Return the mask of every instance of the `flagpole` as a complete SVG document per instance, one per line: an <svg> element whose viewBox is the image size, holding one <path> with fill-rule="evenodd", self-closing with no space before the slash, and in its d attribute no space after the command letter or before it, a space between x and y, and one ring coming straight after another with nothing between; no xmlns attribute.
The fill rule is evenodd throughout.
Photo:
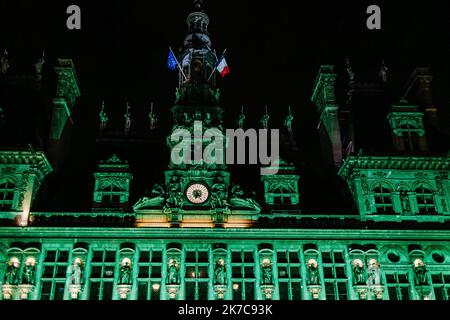
<svg viewBox="0 0 450 320"><path fill-rule="evenodd" d="M216 66L214 68L208 79L208 83L209 82L212 76L216 70L218 65L218 62L219 64L221 60L219 61L218 61ZM224 55L227 50L227 47L223 52L221 56L222 57L224 57ZM217 55L216 58L217 60Z"/></svg>
<svg viewBox="0 0 450 320"><path fill-rule="evenodd" d="M174 57L178 67L182 74L185 80L187 81L187 78L182 69L177 59L170 46L169 45L169 50L170 50L173 56Z"/></svg>

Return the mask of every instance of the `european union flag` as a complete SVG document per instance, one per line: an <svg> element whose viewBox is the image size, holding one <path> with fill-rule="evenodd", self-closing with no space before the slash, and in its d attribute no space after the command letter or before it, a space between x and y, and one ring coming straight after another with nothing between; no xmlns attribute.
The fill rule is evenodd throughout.
<svg viewBox="0 0 450 320"><path fill-rule="evenodd" d="M172 50L169 50L169 53L167 62L167 66L170 70L174 70L176 69L178 64L176 58L173 53Z"/></svg>

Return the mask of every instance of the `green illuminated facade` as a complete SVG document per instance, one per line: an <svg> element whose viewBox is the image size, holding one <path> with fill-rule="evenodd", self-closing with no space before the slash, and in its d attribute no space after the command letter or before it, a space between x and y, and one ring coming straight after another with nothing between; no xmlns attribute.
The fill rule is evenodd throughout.
<svg viewBox="0 0 450 320"><path fill-rule="evenodd" d="M303 210L301 164L287 153L278 162L278 174L259 176L261 193L257 196L233 182L233 174L226 164L185 164L167 163L163 181L150 181L151 191L136 201L132 200L134 174L132 164L123 156L112 152L100 161L92 173L92 188L84 191L92 194L92 210L35 210L35 203L53 189L46 187L61 171L66 137L72 126L72 114L81 91L72 60L60 59L55 69L57 85L45 148L5 148L0 151L0 299L59 300L186 300L450 300L450 149L432 152L427 129L434 127L437 109L431 98L431 76L426 68L417 68L407 84L407 90L400 102L390 104L383 116L392 140L389 152L362 152L357 146L357 125L353 117L365 96L375 103L385 92L385 78L377 84L357 83L350 68L348 85L338 87L335 66L321 65L314 85L311 100L317 110L319 140L333 179L340 182L341 189L353 206L325 214ZM209 18L196 0L196 10L187 17L188 30L183 47L177 55L181 65L175 103L171 110L174 131L181 128L195 133L195 121L202 121L203 131L210 129L221 135L225 133L224 113L214 71L217 61L208 32ZM100 117L100 135L105 136L108 118L103 108ZM294 141L291 120L285 122L287 140ZM124 135L130 135L131 120L126 113ZM8 73L0 75L2 84L10 85ZM168 136L166 153L176 147ZM347 98L341 100L335 93L339 88ZM162 151L154 150L155 162ZM203 136L200 141L203 146L209 145ZM158 121L150 114L152 126Z"/></svg>

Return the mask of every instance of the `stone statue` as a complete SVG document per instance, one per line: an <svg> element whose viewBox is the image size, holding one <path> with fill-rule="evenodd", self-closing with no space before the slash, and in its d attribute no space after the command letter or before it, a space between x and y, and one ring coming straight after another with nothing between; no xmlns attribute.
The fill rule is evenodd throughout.
<svg viewBox="0 0 450 320"><path fill-rule="evenodd" d="M402 213L405 214L411 214L410 202L409 199L408 194L406 190L401 190L400 193L400 197L402 208Z"/></svg>
<svg viewBox="0 0 450 320"><path fill-rule="evenodd" d="M383 58L381 68L379 72L379 76L380 76L383 83L386 83L387 81L387 73L388 69L385 64L384 60Z"/></svg>
<svg viewBox="0 0 450 320"><path fill-rule="evenodd" d="M151 109L149 114L150 126L150 130L154 130L156 127L157 122L157 118L153 111L153 103L151 103Z"/></svg>
<svg viewBox="0 0 450 320"><path fill-rule="evenodd" d="M190 126L192 122L190 117L188 113L184 112L186 113L183 113L183 122L185 126Z"/></svg>
<svg viewBox="0 0 450 320"><path fill-rule="evenodd" d="M350 83L354 82L355 74L352 70L350 63L350 61L348 57L346 60L347 68L347 72L349 80L349 84Z"/></svg>
<svg viewBox="0 0 450 320"><path fill-rule="evenodd" d="M6 122L5 117L6 119L3 108L1 106L0 109L0 128L4 126Z"/></svg>
<svg viewBox="0 0 450 320"><path fill-rule="evenodd" d="M32 285L36 284L35 283L35 261L33 260L31 261L26 263L25 267L24 265L23 276L23 284Z"/></svg>
<svg viewBox="0 0 450 320"><path fill-rule="evenodd" d="M42 55L39 59L38 62L33 66L35 66L35 70L37 75L41 75L42 73L43 66L45 62L45 58L44 60L45 54L45 50Z"/></svg>
<svg viewBox="0 0 450 320"><path fill-rule="evenodd" d="M244 129L242 128L244 128L245 118L244 110L244 106L241 107L241 112L238 118L237 123L238 128Z"/></svg>
<svg viewBox="0 0 450 320"><path fill-rule="evenodd" d="M179 102L181 98L181 93L179 88L177 86L175 93L176 98L176 102Z"/></svg>
<svg viewBox="0 0 450 320"><path fill-rule="evenodd" d="M168 281L167 281L169 285L172 284L179 284L179 280L178 263L176 260L173 259L169 261L168 276Z"/></svg>
<svg viewBox="0 0 450 320"><path fill-rule="evenodd" d="M419 286L428 285L427 276L427 270L425 265L423 261L419 259L418 258L415 262L414 270L415 274L415 284Z"/></svg>
<svg viewBox="0 0 450 320"><path fill-rule="evenodd" d="M379 266L378 262L374 259L371 259L369 263L369 266L367 272L368 272L368 276L367 283L369 286L374 285L381 285L381 275Z"/></svg>
<svg viewBox="0 0 450 320"><path fill-rule="evenodd" d="M205 116L204 123L205 121L206 126L210 126L212 122L211 115L210 113L206 113Z"/></svg>
<svg viewBox="0 0 450 320"><path fill-rule="evenodd" d="M367 177L366 175L362 175L361 178L361 187L364 194L368 194L369 192L368 182Z"/></svg>
<svg viewBox="0 0 450 320"><path fill-rule="evenodd" d="M319 285L319 274L317 261L313 259L312 258L309 262L308 260L308 272L309 278L308 285Z"/></svg>
<svg viewBox="0 0 450 320"><path fill-rule="evenodd" d="M7 266L5 274L5 284L13 285L17 285L19 280L19 267L20 265L18 260L17 259L14 259L10 260Z"/></svg>
<svg viewBox="0 0 450 320"><path fill-rule="evenodd" d="M357 258L354 262L354 269L353 267L354 278L355 284L360 285L364 285L366 284L365 273L364 267L362 261L358 259Z"/></svg>
<svg viewBox="0 0 450 320"><path fill-rule="evenodd" d="M105 111L105 105L103 100L102 104L102 108L99 114L100 122L100 131L101 131L105 130L108 122L108 117Z"/></svg>
<svg viewBox="0 0 450 320"><path fill-rule="evenodd" d="M244 193L240 185L234 185L232 188L231 192L232 198L238 198L242 199L244 195Z"/></svg>
<svg viewBox="0 0 450 320"><path fill-rule="evenodd" d="M220 207L228 205L226 198L227 198L226 185L225 185L222 177L218 177L216 183L213 184L211 188L211 193L212 199L211 204L212 202L213 207Z"/></svg>
<svg viewBox="0 0 450 320"><path fill-rule="evenodd" d="M125 258L122 263L120 270L120 279L119 284L123 284L127 285L131 283L131 264L129 259L127 258Z"/></svg>
<svg viewBox="0 0 450 320"><path fill-rule="evenodd" d="M366 212L367 211L369 211L370 213L371 209L371 204L369 199L368 196L366 196L365 201Z"/></svg>
<svg viewBox="0 0 450 320"><path fill-rule="evenodd" d="M267 105L266 107L265 106L266 110L266 111L262 118L260 122L261 122L264 129L268 129L269 127L269 123L270 117L267 111Z"/></svg>
<svg viewBox="0 0 450 320"><path fill-rule="evenodd" d="M183 204L183 195L181 191L181 187L177 177L173 176L170 181L170 182L168 186L168 193L169 197L166 201L167 206L172 207L181 207Z"/></svg>
<svg viewBox="0 0 450 320"><path fill-rule="evenodd" d="M216 262L215 266L214 275L214 284L217 285L224 285L225 283L225 263L223 259L218 259Z"/></svg>
<svg viewBox="0 0 450 320"><path fill-rule="evenodd" d="M8 53L6 49L5 48L2 58L0 60L0 73L5 75L10 66L8 62Z"/></svg>
<svg viewBox="0 0 450 320"><path fill-rule="evenodd" d="M71 279L71 283L75 285L81 285L83 282L83 267L82 262L80 258L76 258L72 269Z"/></svg>
<svg viewBox="0 0 450 320"><path fill-rule="evenodd" d="M163 187L159 184L155 184L151 192L151 196L154 197L163 197L165 193Z"/></svg>
<svg viewBox="0 0 450 320"><path fill-rule="evenodd" d="M270 260L266 259L263 261L262 270L262 284L265 285L269 285L273 284L272 274L272 270Z"/></svg>
<svg viewBox="0 0 450 320"><path fill-rule="evenodd" d="M220 98L220 90L217 88L214 95L217 102L219 102Z"/></svg>
<svg viewBox="0 0 450 320"><path fill-rule="evenodd" d="M292 114L291 113L291 109L289 105L289 111L288 115L285 120L285 122L284 124L288 131L288 132L292 134L293 132L292 122L294 118Z"/></svg>
<svg viewBox="0 0 450 320"><path fill-rule="evenodd" d="M125 126L124 130L125 134L128 134L131 128L132 121L131 116L131 108L127 101L126 108L126 113L124 114L125 122Z"/></svg>

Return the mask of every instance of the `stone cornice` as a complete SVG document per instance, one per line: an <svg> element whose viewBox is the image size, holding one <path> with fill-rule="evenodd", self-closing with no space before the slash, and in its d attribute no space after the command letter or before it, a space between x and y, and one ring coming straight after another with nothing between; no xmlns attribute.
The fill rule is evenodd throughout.
<svg viewBox="0 0 450 320"><path fill-rule="evenodd" d="M350 177L352 173L356 170L374 169L375 170L389 170L393 169L398 170L450 170L450 157L421 157L413 156L409 157L395 156L350 156L345 159L343 164L338 173L341 177L346 178Z"/></svg>
<svg viewBox="0 0 450 320"><path fill-rule="evenodd" d="M429 241L438 243L442 245L450 245L450 240L446 241L442 239L450 239L450 230L368 230L360 229L356 230L344 229L231 229L209 228L178 228L174 229L168 228L69 228L57 227L53 228L43 227L38 228L28 227L2 227L0 231L0 238L21 239L25 241L36 238L43 239L55 238L80 239L102 239L130 240L153 239L157 240L170 239L191 239L200 241L204 239L226 239L232 241L240 241L248 239L263 240L269 241L278 240L321 241L339 240L346 241L384 241L388 243L394 241Z"/></svg>
<svg viewBox="0 0 450 320"><path fill-rule="evenodd" d="M32 152L34 151L0 151L0 165L21 165L28 166L38 169L43 176L45 176L53 170L44 152L40 151Z"/></svg>

